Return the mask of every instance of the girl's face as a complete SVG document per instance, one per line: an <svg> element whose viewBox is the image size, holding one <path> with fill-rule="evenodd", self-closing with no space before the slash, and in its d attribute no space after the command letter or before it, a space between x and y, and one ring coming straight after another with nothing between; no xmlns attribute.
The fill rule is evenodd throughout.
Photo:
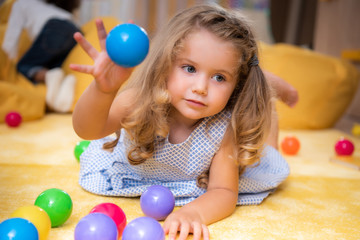
<svg viewBox="0 0 360 240"><path fill-rule="evenodd" d="M167 88L171 96L171 103L175 111L173 117L177 116L189 120L190 122L214 115L222 111L225 107L236 85L236 72L238 60L237 52L231 43L223 40L206 30L202 29L189 35L185 38L182 51L179 54L170 72L167 84Z"/></svg>

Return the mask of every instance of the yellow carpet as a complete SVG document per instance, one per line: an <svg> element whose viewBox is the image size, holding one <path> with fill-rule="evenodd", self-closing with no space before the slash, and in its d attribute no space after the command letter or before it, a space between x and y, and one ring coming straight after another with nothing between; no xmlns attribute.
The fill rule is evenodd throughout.
<svg viewBox="0 0 360 240"><path fill-rule="evenodd" d="M360 156L360 138L348 136L336 130L331 129L318 131L281 131L280 139L286 135L291 134L297 136L301 143L300 152L295 156L286 156L291 168L291 175L279 188L276 192L268 197L261 205L238 207L232 216L209 226L212 239L230 240L241 239L360 239L360 172L328 161L334 154L334 144L340 136L349 137L355 144L355 155ZM126 198L104 197L91 194L81 189L77 182L79 169L79 165L74 156L73 151L76 143L80 140L73 132L70 115L48 114L41 120L23 123L19 128L10 128L4 124L0 124L0 221L7 219L13 211L20 207L33 204L38 195L45 190L51 188L59 188L68 192L73 201L73 211L71 216L63 226L50 229L49 240L73 239L74 231L77 222L83 217L96 205L103 202L112 202L118 204L124 211L129 221L137 217L143 216L138 198Z"/></svg>

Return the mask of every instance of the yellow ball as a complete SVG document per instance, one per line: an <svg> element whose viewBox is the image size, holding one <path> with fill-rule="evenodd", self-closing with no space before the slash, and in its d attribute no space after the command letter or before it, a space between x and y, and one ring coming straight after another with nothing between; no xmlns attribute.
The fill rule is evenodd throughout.
<svg viewBox="0 0 360 240"><path fill-rule="evenodd" d="M352 134L355 136L360 136L360 124L354 124L353 128L352 129Z"/></svg>
<svg viewBox="0 0 360 240"><path fill-rule="evenodd" d="M12 218L17 217L26 219L33 223L36 228L38 231L39 236L39 240L45 240L48 238L49 232L51 228L51 223L50 219L48 215L44 210L37 206L33 205L28 205L30 206L24 206L19 208L12 213L10 217Z"/></svg>

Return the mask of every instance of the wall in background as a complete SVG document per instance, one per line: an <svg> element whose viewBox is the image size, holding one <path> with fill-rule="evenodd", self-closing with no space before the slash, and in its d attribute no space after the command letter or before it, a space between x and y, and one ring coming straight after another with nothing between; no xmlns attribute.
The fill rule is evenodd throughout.
<svg viewBox="0 0 360 240"><path fill-rule="evenodd" d="M274 36L275 42L280 42L302 46L304 46L313 49L314 31L315 25L317 4L317 0L270 0L270 15L272 31Z"/></svg>
<svg viewBox="0 0 360 240"><path fill-rule="evenodd" d="M256 32L259 39L268 43L273 43L273 39L270 26L269 15L269 10L270 0L82 0L82 5L76 15L79 23L81 25L96 17L103 16L112 16L118 18L121 22L126 22L131 19L137 24L145 28L151 37L158 29L159 29L173 16L178 12L195 4L212 3L217 3L226 8L232 8L241 9L244 15L248 16L252 21Z"/></svg>
<svg viewBox="0 0 360 240"><path fill-rule="evenodd" d="M214 2L209 0L136 0L82 0L82 4L78 14L79 23L82 24L96 17L105 16L112 16L118 18L120 21L125 22L132 20L137 24L146 29L149 33L151 35L159 28L170 19L169 18L179 11L195 4Z"/></svg>
<svg viewBox="0 0 360 240"><path fill-rule="evenodd" d="M336 57L342 57L344 50L353 52L354 60L351 60L354 65L360 70L360 0L321 0L318 4L314 44L315 51ZM348 130L346 126L350 125L354 122L360 123L360 83L358 86L357 92L352 102L343 118L339 121L338 126L343 130Z"/></svg>
<svg viewBox="0 0 360 240"><path fill-rule="evenodd" d="M349 49L356 49L360 50L360 0L329 0L325 1L323 0L318 3L316 26L314 40L314 47L316 51L337 57L341 57L341 51Z"/></svg>

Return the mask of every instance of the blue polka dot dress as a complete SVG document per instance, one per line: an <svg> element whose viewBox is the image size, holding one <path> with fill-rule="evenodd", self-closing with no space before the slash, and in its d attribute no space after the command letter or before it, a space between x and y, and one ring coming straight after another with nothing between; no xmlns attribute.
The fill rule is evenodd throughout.
<svg viewBox="0 0 360 240"><path fill-rule="evenodd" d="M209 168L213 157L219 149L231 116L228 112L223 111L216 115L204 119L184 142L177 144L170 143L167 138L161 141L156 139L156 147L153 157L136 166L129 164L127 157L127 150L130 144L126 131L122 131L119 142L112 152L103 149L104 143L114 140L113 136L93 141L83 153L80 158L80 170L79 183L85 190L100 195L133 197L140 196L150 185L162 185L169 188L175 196L175 206L182 206L198 197L206 191L196 186L196 180L199 175ZM260 163L247 168L240 178L239 183L239 190L238 205L249 205L261 203L289 174L289 168L287 162L274 148L266 146Z"/></svg>

